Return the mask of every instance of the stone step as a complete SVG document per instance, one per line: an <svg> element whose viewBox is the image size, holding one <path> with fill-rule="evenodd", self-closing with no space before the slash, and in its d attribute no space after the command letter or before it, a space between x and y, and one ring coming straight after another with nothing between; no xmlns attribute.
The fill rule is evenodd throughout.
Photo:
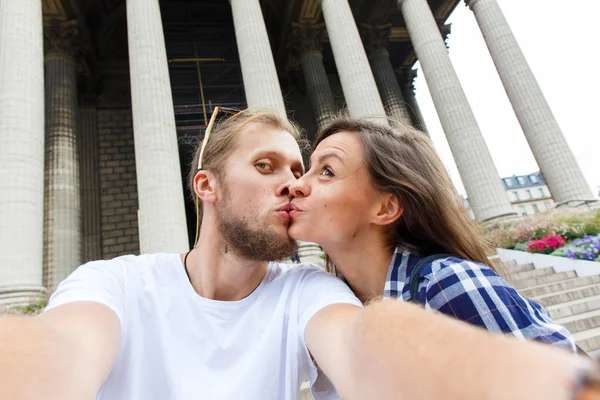
<svg viewBox="0 0 600 400"><path fill-rule="evenodd" d="M596 283L600 283L600 275L593 275L595 276L578 277L565 280L558 282L540 285L527 288L520 291L523 296L528 297L535 297L571 289L582 287Z"/></svg>
<svg viewBox="0 0 600 400"><path fill-rule="evenodd" d="M546 267L548 268L543 268L524 271L520 272L512 273L510 275L512 281L526 280L527 279L544 276L554 274L556 273L553 267Z"/></svg>
<svg viewBox="0 0 600 400"><path fill-rule="evenodd" d="M588 352L588 355L595 360L599 360L600 358L600 349L596 349Z"/></svg>
<svg viewBox="0 0 600 400"><path fill-rule="evenodd" d="M586 340L600 335L600 327L596 328L595 328L585 331L579 332L573 335L574 340L577 342L582 340ZM600 346L597 347L600 348Z"/></svg>
<svg viewBox="0 0 600 400"><path fill-rule="evenodd" d="M585 351L590 352L600 349L600 327L580 332L574 334L573 337L578 345Z"/></svg>
<svg viewBox="0 0 600 400"><path fill-rule="evenodd" d="M569 271L565 272L557 273L524 279L514 282L514 286L518 289L525 289L539 286L540 285L548 284L558 282L562 282L572 278L576 278L578 274L574 271Z"/></svg>
<svg viewBox="0 0 600 400"><path fill-rule="evenodd" d="M516 264L515 262L515 265L510 267L509 270L512 273L517 273L522 272L535 270L534 264L533 263L521 264Z"/></svg>
<svg viewBox="0 0 600 400"><path fill-rule="evenodd" d="M576 287L559 291L552 293L547 293L535 296L527 296L526 294L522 293L525 297L528 297L537 302L547 307L555 305L598 295L600 295L600 284L593 283L588 285Z"/></svg>
<svg viewBox="0 0 600 400"><path fill-rule="evenodd" d="M570 316L575 315L594 310L600 309L600 295L595 296L591 296L556 304L546 307L553 319L556 320Z"/></svg>
<svg viewBox="0 0 600 400"><path fill-rule="evenodd" d="M570 332L574 334L578 332L586 331L600 326L600 309L591 311L563 318L556 320L555 322L563 326Z"/></svg>
<svg viewBox="0 0 600 400"><path fill-rule="evenodd" d="M499 256L490 256L489 259L493 266L496 272L505 279L510 275L512 269L517 265L515 261L502 261Z"/></svg>

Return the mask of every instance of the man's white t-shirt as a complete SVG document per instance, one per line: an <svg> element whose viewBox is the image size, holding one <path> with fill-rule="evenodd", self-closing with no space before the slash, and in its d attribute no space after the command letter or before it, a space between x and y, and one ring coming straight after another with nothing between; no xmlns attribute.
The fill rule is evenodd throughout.
<svg viewBox="0 0 600 400"><path fill-rule="evenodd" d="M335 303L361 304L345 284L314 265L304 264L293 265L270 263L263 281L249 296L239 301L217 301L200 297L190 284L178 254L154 254L138 256L124 256L108 261L96 261L81 266L64 281L50 299L47 310L75 301L91 301L104 304L114 311L121 323L122 338L117 361L98 394L97 400L178 400L199 399L290 400L298 398L301 383L307 380L311 382L313 396L317 399L336 399L337 395L325 377L320 377L318 385L314 385L318 375L304 342L305 325L318 310Z"/></svg>

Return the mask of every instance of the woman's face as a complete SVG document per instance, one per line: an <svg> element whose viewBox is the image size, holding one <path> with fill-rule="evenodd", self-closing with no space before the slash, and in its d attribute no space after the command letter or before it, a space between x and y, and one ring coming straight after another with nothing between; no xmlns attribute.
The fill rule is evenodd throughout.
<svg viewBox="0 0 600 400"><path fill-rule="evenodd" d="M322 141L311 156L308 172L290 186L290 192L294 197L290 214L292 221L288 232L293 239L317 243L326 249L337 244L348 244L355 240L359 240L361 235L369 225L373 216L377 214L380 205L378 201L379 192L372 183L364 158L363 146L357 134L349 132L340 132L330 136Z"/></svg>

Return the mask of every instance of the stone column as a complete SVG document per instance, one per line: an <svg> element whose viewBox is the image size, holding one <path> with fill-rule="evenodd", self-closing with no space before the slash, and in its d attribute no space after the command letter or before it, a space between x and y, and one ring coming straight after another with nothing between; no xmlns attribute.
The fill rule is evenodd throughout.
<svg viewBox="0 0 600 400"><path fill-rule="evenodd" d="M450 60L447 49L437 24L426 0L399 0L398 3L406 23L414 48L423 70L435 105L472 207L478 220L485 221L505 216L511 216L515 214L507 197L489 151Z"/></svg>
<svg viewBox="0 0 600 400"><path fill-rule="evenodd" d="M290 45L296 56L300 59L310 105L316 120L317 125L319 132L332 118L336 112L335 102L326 71L323 63L322 48L325 32L325 25L306 23L304 24L292 23L292 30L290 40Z"/></svg>
<svg viewBox="0 0 600 400"><path fill-rule="evenodd" d="M528 142L555 201L558 204L576 200L590 200L594 197L574 156L568 145L560 128L508 24L496 0L467 0L467 3L474 13L503 84Z"/></svg>
<svg viewBox="0 0 600 400"><path fill-rule="evenodd" d="M159 5L159 0L127 0L127 18L133 124L139 206L138 216L139 222L140 253L168 252L185 252L189 247L184 202L182 179L168 66Z"/></svg>
<svg viewBox="0 0 600 400"><path fill-rule="evenodd" d="M46 105L46 159L44 233L44 284L50 291L54 288L81 264L81 218L79 180L79 162L77 142L77 101L76 64L74 46L78 34L76 25L52 21L51 25L45 28L45 83Z"/></svg>
<svg viewBox="0 0 600 400"><path fill-rule="evenodd" d="M377 88L353 15L347 0L321 0L321 6L341 83L350 115L354 118L367 118L377 122L387 124L386 113Z"/></svg>
<svg viewBox="0 0 600 400"><path fill-rule="evenodd" d="M237 44L242 72L247 103L248 107L263 106L269 106L277 109L284 118L286 113L279 81L259 0L230 0L232 11Z"/></svg>
<svg viewBox="0 0 600 400"><path fill-rule="evenodd" d="M420 108L415 96L416 90L414 83L417 76L417 71L407 67L396 71L397 77L402 83L403 97L405 101L414 127L421 131L429 136L429 133Z"/></svg>
<svg viewBox="0 0 600 400"><path fill-rule="evenodd" d="M23 300L42 291L43 241L44 163L44 112L42 8L40 0L2 1L0 3L0 303Z"/></svg>
<svg viewBox="0 0 600 400"><path fill-rule="evenodd" d="M389 37L391 33L391 24L377 26L365 25L361 26L361 31L367 54L380 95L388 115L397 123L404 126L411 126L412 122L409 112L393 68L387 48Z"/></svg>
<svg viewBox="0 0 600 400"><path fill-rule="evenodd" d="M102 259L101 248L100 200L99 175L97 108L94 106L84 106L79 108L78 119L80 165L80 169L82 224L82 263L93 260Z"/></svg>

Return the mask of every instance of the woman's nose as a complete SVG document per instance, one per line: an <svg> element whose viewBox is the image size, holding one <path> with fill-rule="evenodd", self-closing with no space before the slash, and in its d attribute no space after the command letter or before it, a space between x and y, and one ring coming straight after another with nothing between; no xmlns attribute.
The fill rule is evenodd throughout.
<svg viewBox="0 0 600 400"><path fill-rule="evenodd" d="M310 189L307 183L306 174L304 176L292 182L289 186L289 191L291 196L296 198L309 196L310 192Z"/></svg>

